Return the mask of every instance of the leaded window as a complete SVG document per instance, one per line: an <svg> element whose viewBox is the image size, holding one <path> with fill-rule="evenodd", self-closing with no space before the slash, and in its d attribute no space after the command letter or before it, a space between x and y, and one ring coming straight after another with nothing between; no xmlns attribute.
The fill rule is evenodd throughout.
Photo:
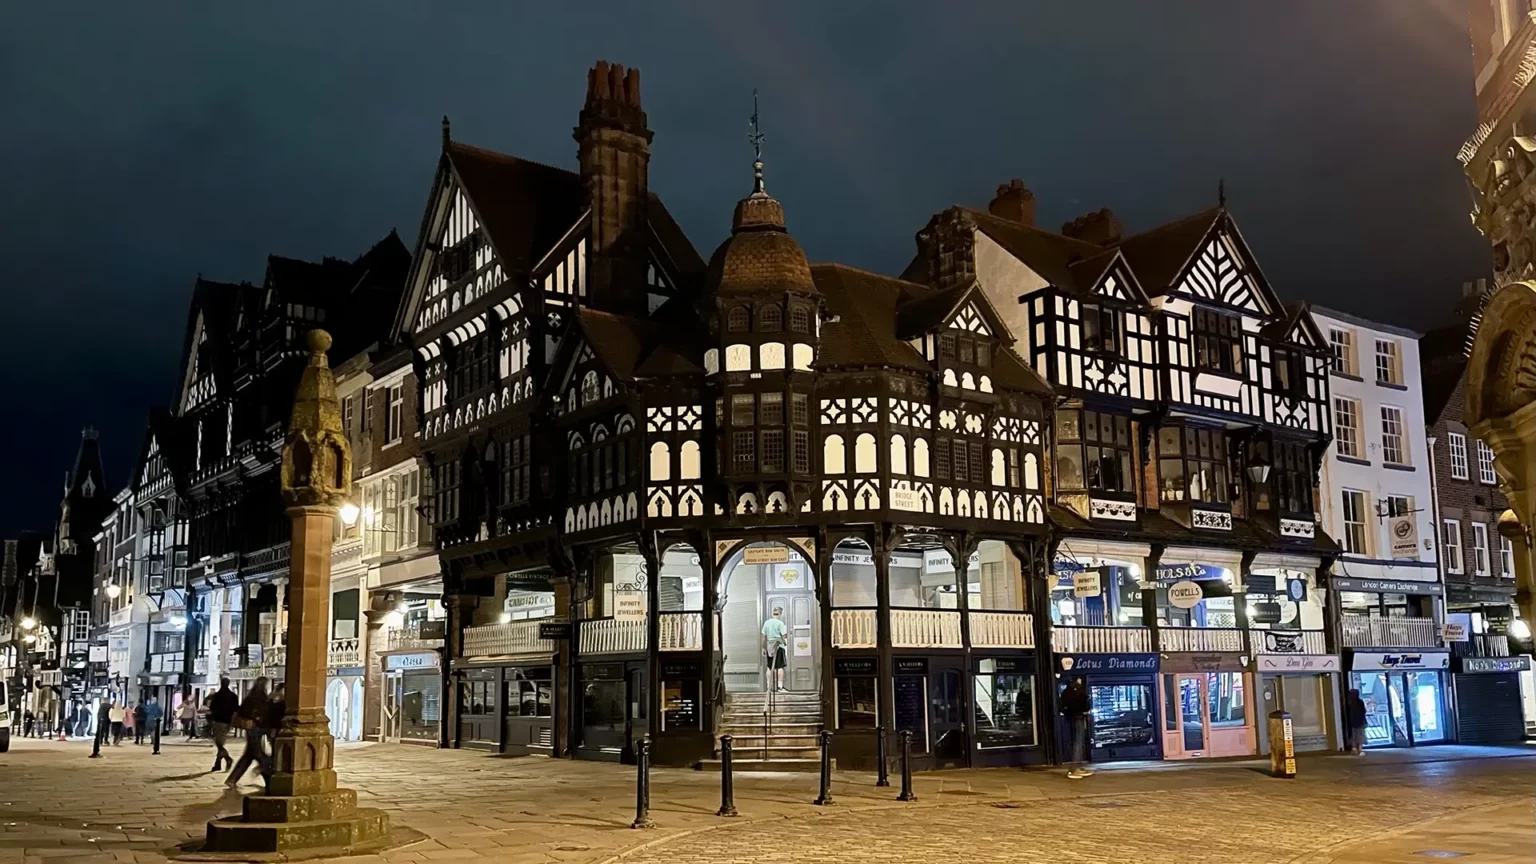
<svg viewBox="0 0 1536 864"><path fill-rule="evenodd" d="M1168 426L1159 430L1159 474L1162 500L1169 502L1197 502L1226 505L1230 499L1226 442L1223 430L1191 426Z"/></svg>
<svg viewBox="0 0 1536 864"><path fill-rule="evenodd" d="M1128 416L1065 408L1057 412L1057 485L1064 490L1087 490L1130 494L1135 490L1133 447Z"/></svg>
<svg viewBox="0 0 1536 864"><path fill-rule="evenodd" d="M783 394L776 392L761 394L760 398L761 402L760 409L761 424L767 426L783 426Z"/></svg>
<svg viewBox="0 0 1536 864"><path fill-rule="evenodd" d="M735 306L728 311L727 324L729 332L747 332L750 328L750 313L746 306Z"/></svg>
<svg viewBox="0 0 1536 864"><path fill-rule="evenodd" d="M1296 515L1308 515L1313 514L1311 454L1305 445L1288 442L1276 442L1274 446L1274 460L1273 469L1279 506L1285 512Z"/></svg>
<svg viewBox="0 0 1536 864"><path fill-rule="evenodd" d="M758 330L766 332L776 332L782 330L782 308L776 304L765 305L759 312L758 323Z"/></svg>
<svg viewBox="0 0 1536 864"><path fill-rule="evenodd" d="M1195 336L1195 363L1199 368L1231 374L1239 374L1242 367L1242 323L1239 315L1198 307L1193 310L1193 328Z"/></svg>
<svg viewBox="0 0 1536 864"><path fill-rule="evenodd" d="M761 434L761 460L763 473L782 473L784 469L784 433L782 429L764 430Z"/></svg>
<svg viewBox="0 0 1536 864"><path fill-rule="evenodd" d="M1092 353L1121 354L1120 312L1096 303L1083 303L1081 307L1082 337L1084 350Z"/></svg>

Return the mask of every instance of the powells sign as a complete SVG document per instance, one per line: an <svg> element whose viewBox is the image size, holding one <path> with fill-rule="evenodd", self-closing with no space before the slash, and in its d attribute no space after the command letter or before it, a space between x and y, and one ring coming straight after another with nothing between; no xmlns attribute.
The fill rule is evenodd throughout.
<svg viewBox="0 0 1536 864"><path fill-rule="evenodd" d="M1204 598L1203 590L1197 582L1185 580L1173 584L1168 587L1167 591L1170 604L1177 608L1186 609L1192 608L1201 602Z"/></svg>

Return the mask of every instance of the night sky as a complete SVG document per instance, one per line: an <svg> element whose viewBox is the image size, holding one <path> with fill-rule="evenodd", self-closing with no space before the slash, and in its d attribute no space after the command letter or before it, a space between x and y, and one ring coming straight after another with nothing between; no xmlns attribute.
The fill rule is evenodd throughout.
<svg viewBox="0 0 1536 864"><path fill-rule="evenodd" d="M149 406L175 401L187 308L194 277L260 281L266 255L354 257L394 227L413 244L438 154L441 115L451 115L455 139L574 169L574 127L590 64L599 58L639 67L654 140L650 181L706 258L728 231L732 204L751 187L747 124L753 87L761 91L768 189L785 204L790 228L813 261L835 260L894 274L913 256L913 236L934 212L957 202L983 208L997 185L1017 175L1037 193L1038 222L1052 228L1084 211L1110 205L1132 233L1215 203L1218 177L1259 263L1279 293L1410 326L1430 327L1467 281L1489 271L1487 249L1468 221L1468 197L1454 153L1475 125L1470 53L1462 0L998 2L672 3L346 3L156 4L7 3L0 7L0 376L9 417L0 430L0 535L51 525L82 426L99 427L112 491L128 481Z"/></svg>

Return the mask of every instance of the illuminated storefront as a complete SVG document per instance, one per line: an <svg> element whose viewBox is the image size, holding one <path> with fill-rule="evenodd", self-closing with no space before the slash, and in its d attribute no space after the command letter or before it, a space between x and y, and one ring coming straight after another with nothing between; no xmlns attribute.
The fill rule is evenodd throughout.
<svg viewBox="0 0 1536 864"><path fill-rule="evenodd" d="M1451 738L1446 696L1450 652L1410 650L1403 651L1354 651L1351 657L1350 688L1359 690L1366 707L1365 747L1397 747L1448 742Z"/></svg>

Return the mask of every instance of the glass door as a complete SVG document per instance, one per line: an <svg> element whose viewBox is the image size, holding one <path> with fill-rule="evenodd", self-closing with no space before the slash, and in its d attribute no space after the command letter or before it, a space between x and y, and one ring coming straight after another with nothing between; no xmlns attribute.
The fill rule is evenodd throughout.
<svg viewBox="0 0 1536 864"><path fill-rule="evenodd" d="M384 703L382 707L381 738L390 743L399 743L401 736L400 730L402 709L401 702L402 675L398 672L386 673L381 695Z"/></svg>
<svg viewBox="0 0 1536 864"><path fill-rule="evenodd" d="M1209 720L1202 676L1197 674L1163 674L1164 703L1164 750L1167 758L1185 758L1206 756L1209 748Z"/></svg>
<svg viewBox="0 0 1536 864"><path fill-rule="evenodd" d="M936 768L964 767L966 756L966 744L963 670L957 667L941 667L934 670L930 685L930 733L932 737L931 748Z"/></svg>
<svg viewBox="0 0 1536 864"><path fill-rule="evenodd" d="M1434 671L1406 672L1406 687L1410 697L1412 738L1415 744L1440 742L1446 739L1446 731L1443 714L1444 697L1440 672Z"/></svg>
<svg viewBox="0 0 1536 864"><path fill-rule="evenodd" d="M1409 743L1406 727L1399 720L1402 716L1402 682L1400 673L1382 672L1352 673L1366 708L1365 746L1403 746Z"/></svg>

